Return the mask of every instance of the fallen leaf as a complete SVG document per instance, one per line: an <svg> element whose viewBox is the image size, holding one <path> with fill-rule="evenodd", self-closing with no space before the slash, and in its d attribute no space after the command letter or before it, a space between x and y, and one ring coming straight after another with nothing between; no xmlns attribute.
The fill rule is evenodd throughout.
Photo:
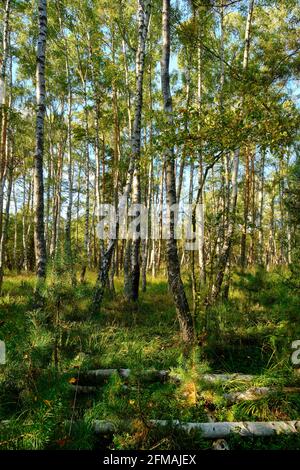
<svg viewBox="0 0 300 470"><path fill-rule="evenodd" d="M73 384L77 383L77 379L73 377L71 378L70 378L68 382L71 384Z"/></svg>

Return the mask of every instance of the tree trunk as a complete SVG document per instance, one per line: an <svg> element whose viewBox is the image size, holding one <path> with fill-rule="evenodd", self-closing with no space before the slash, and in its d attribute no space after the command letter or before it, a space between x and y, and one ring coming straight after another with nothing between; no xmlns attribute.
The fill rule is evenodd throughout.
<svg viewBox="0 0 300 470"><path fill-rule="evenodd" d="M235 225L235 219L237 199L237 193L238 187L237 183L239 163L239 151L236 151L234 157L233 161L232 184L232 199L231 206L230 219L228 225L227 232L225 235L225 241L222 247L222 250L220 254L217 273L215 281L213 284L210 298L207 303L214 303L221 291L223 281L226 268L229 260L231 249L232 239L234 231Z"/></svg>
<svg viewBox="0 0 300 470"><path fill-rule="evenodd" d="M87 87L86 78L85 76L84 85L84 97L85 119L85 186L86 198L85 202L84 235L84 259L80 275L80 283L84 282L87 266L91 265L90 264L90 165L89 142L89 133L88 114L87 91Z"/></svg>
<svg viewBox="0 0 300 470"><path fill-rule="evenodd" d="M266 153L265 149L261 149L261 154L262 152L261 159L260 179L259 182L260 187L259 190L259 200L258 198L259 212L259 262L262 266L264 262L264 229L263 225L264 219L263 220L264 208L264 202L265 180L265 159Z"/></svg>
<svg viewBox="0 0 300 470"><path fill-rule="evenodd" d="M200 215L199 226L199 258L200 278L200 282L205 285L206 279L205 252L205 236L204 225L205 221L203 190L204 192L203 171L203 159L201 145L200 141L200 147L198 153L198 162L199 166L198 171L198 184L201 189L199 196ZM198 78L197 91L197 95L199 120L201 119L202 101L202 83L203 79L202 66L202 48L201 43L202 39L201 34L201 18L199 18L198 46L197 55L197 70ZM198 130L200 133L200 127L198 124Z"/></svg>
<svg viewBox="0 0 300 470"><path fill-rule="evenodd" d="M10 8L11 4L10 0L6 0L5 5L3 25L2 48L2 59L0 71L0 103L1 109L0 120L1 124L0 149L0 235L1 239L0 244L0 291L1 293L4 271L4 265L3 267L4 260L5 240L2 235L3 233L3 225L5 222L3 219L4 192L6 179L8 168L8 138L7 134L8 118L8 112L6 108L7 102L6 104L7 68L7 63L9 51L9 41L10 37L9 30Z"/></svg>
<svg viewBox="0 0 300 470"><path fill-rule="evenodd" d="M6 244L8 233L9 215L10 209L10 204L12 188L13 178L13 170L11 166L11 161L10 163L10 167L8 170L8 181L6 195L6 205L4 215L3 217L2 230L0 242L0 296L2 292L3 277L4 275L4 266L5 252ZM17 213L15 213L15 220L17 217ZM11 154L10 157L11 160Z"/></svg>
<svg viewBox="0 0 300 470"><path fill-rule="evenodd" d="M46 252L46 247L44 231L44 181L43 168L44 146L44 130L45 108L45 61L47 25L47 0L39 0L38 5L39 31L38 37L37 54L36 83L36 99L37 103L36 122L36 150L35 154L34 193L35 228L34 232L35 238L36 273L39 281L45 279L46 273L46 263L47 259Z"/></svg>
<svg viewBox="0 0 300 470"><path fill-rule="evenodd" d="M232 191L231 208L223 245L222 245L218 263L216 277L212 285L211 291L206 300L206 304L208 305L215 302L221 292L224 277L230 258L231 254L232 238L234 233L235 225L238 183L238 173L240 154L240 149L237 149L234 154L232 176ZM249 5L245 33L245 40L243 62L243 68L245 72L248 68L250 45L250 37L254 5L254 0L249 0ZM243 104L244 100L242 96L242 113L243 111Z"/></svg>
<svg viewBox="0 0 300 470"><path fill-rule="evenodd" d="M136 106L135 117L133 127L132 140L131 144L133 157L136 163L133 176L132 193L132 204L141 204L140 160L141 138L141 126L143 95L143 83L145 56L146 44L150 14L150 0L138 0L138 20L139 24L138 29L138 47L136 57L136 75L137 83ZM134 238L132 242L131 261L131 286L130 299L134 301L138 300L139 291L140 269L140 232L134 233ZM137 217L140 215L138 210L135 215Z"/></svg>
<svg viewBox="0 0 300 470"><path fill-rule="evenodd" d="M221 422L199 423L185 423L178 420L150 420L147 427L172 427L187 433L196 431L200 431L203 438L208 439L214 439L230 437L233 433L245 437L269 437L284 434L296 434L300 433L300 421L281 421L259 422ZM129 421L123 421L117 424L113 422L98 420L93 421L93 429L96 434L100 434L115 433L125 429L129 432L133 432L134 428L133 424Z"/></svg>
<svg viewBox="0 0 300 470"><path fill-rule="evenodd" d="M191 315L181 276L177 247L175 236L174 214L171 210L172 205L176 204L177 200L176 195L175 168L175 158L173 145L165 150L166 174L166 183L167 203L169 211L169 236L166 242L167 248L167 260L168 278L169 286L174 298L178 319L183 340L187 343L192 343L194 338L194 329ZM170 0L163 0L162 23L162 33L163 41L161 65L161 83L164 107L164 111L170 128L173 122L172 115L173 110L170 86L169 64L170 60Z"/></svg>
<svg viewBox="0 0 300 470"><path fill-rule="evenodd" d="M245 152L245 167L244 190L244 217L242 233L241 240L241 265L243 271L246 268L247 264L247 240L248 222L248 218L250 198L250 149L246 147Z"/></svg>
<svg viewBox="0 0 300 470"><path fill-rule="evenodd" d="M125 185L123 189L122 200L119 204L119 211L122 213L127 203L128 197L131 191L133 176L136 168L139 164L140 152L141 116L142 112L143 80L145 52L145 46L148 28L150 13L150 0L138 0L139 22L139 43L136 60L136 82L135 105L134 119L131 142L132 151ZM116 243L116 239L110 239L105 252L102 257L100 268L96 283L93 302L94 309L99 309L101 305L108 278L109 270ZM132 268L135 273L135 282L131 284L137 287L137 269L139 273L139 260L133 256ZM117 216L117 223L116 232L118 233L119 220ZM132 295L137 293L131 289Z"/></svg>

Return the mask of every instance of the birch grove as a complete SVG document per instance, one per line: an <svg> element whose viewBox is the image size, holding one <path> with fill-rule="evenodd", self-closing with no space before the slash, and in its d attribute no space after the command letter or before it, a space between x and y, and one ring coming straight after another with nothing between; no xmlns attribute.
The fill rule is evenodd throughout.
<svg viewBox="0 0 300 470"><path fill-rule="evenodd" d="M1 89L0 284L6 271L35 271L39 281L45 279L47 271L62 257L73 284L85 284L90 272L98 274L93 293L89 299L91 311L100 313L105 295L114 295L116 281L121 278L122 294L135 309L152 279L167 278L184 342L193 343L195 322L200 314L223 298L228 300L235 270L261 266L270 271L273 266L292 265L297 258L298 230L290 203L294 186L291 170L297 163L297 137L298 113L295 85L297 66L296 2L281 2L277 10L259 1L222 2L153 2L146 0L118 1L115 9L104 2L60 0L21 6L7 0L1 13L2 29ZM106 215L104 205L111 205L115 214L115 236L98 239L98 226ZM193 239L183 230L179 239L176 234L182 229L185 202L191 205L191 230L198 236ZM142 214L137 205L147 210L147 234L145 238L139 221ZM131 223L139 228L133 238L128 237ZM268 21L275 27L273 36L266 29ZM171 209L177 202L179 209L178 218ZM273 51L273 37L278 41L278 52ZM194 241L198 245L191 251L185 247ZM171 236L167 239L164 234L168 227ZM51 25L48 39L47 22Z"/></svg>

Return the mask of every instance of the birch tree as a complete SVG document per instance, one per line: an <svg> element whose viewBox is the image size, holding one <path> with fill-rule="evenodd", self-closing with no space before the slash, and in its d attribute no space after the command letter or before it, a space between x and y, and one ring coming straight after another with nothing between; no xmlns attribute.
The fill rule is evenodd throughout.
<svg viewBox="0 0 300 470"><path fill-rule="evenodd" d="M169 144L168 148L165 151L164 155L166 167L165 174L165 178L167 198L167 204L169 212L169 236L166 242L166 251L169 286L173 296L176 308L177 315L183 340L187 343L192 343L194 336L194 331L192 319L180 271L180 263L178 255L177 242L175 236L174 214L171 208L177 203L176 192L175 167L175 157L173 144ZM169 71L170 57L170 0L163 0L162 17L162 42L161 77L161 84L164 110L168 126L171 127L173 120L172 116L173 110L170 86L170 75Z"/></svg>
<svg viewBox="0 0 300 470"><path fill-rule="evenodd" d="M231 197L231 203L229 219L224 241L219 258L216 278L212 286L210 297L207 299L207 303L214 303L221 291L224 278L225 271L229 261L231 252L232 243L232 239L235 227L235 222L237 198L237 184L240 155L240 147L235 152L233 162ZM251 35L250 37L254 5L254 0L250 0L249 3L248 13L246 23L243 60L243 69L245 73L248 67ZM243 115L243 98L242 101L242 108L241 112Z"/></svg>
<svg viewBox="0 0 300 470"><path fill-rule="evenodd" d="M38 280L44 279L46 275L46 248L44 230L44 176L43 169L44 147L44 124L46 107L45 102L46 97L45 76L46 46L47 24L47 0L39 0L38 5L38 36L36 62L36 104L37 108L36 113L36 145L34 163L34 200L35 222L34 233L35 241L36 272Z"/></svg>
<svg viewBox="0 0 300 470"><path fill-rule="evenodd" d="M145 50L150 14L150 10L151 4L150 0L138 0L138 45L136 55L136 86L134 100L134 117L132 129L131 144L131 156L127 173L126 183L123 189L121 205L119 203L119 208L121 212L126 204L131 191L133 179L134 180L133 201L137 202L140 198L139 177L139 173L141 137L141 124L143 97L143 84L144 72ZM109 270L116 243L116 238L108 241L107 249L103 255L97 280L94 298L94 306L99 307L102 301L108 277ZM131 293L132 300L136 300L138 296L138 291L140 271L139 258L140 237L137 237L134 244L134 249L132 250L131 267L131 274L132 278L131 283L132 288ZM118 219L116 230L118 234Z"/></svg>
<svg viewBox="0 0 300 470"><path fill-rule="evenodd" d="M2 61L0 71L0 93L1 119L0 164L0 241L0 292L1 294L4 271L4 253L7 227L2 226L6 224L3 220L4 191L8 170L8 137L7 133L8 115L6 95L7 79L7 66L9 47L9 24L11 3L10 0L6 0L5 5L3 26L2 45ZM11 189L11 184L9 181L8 185Z"/></svg>

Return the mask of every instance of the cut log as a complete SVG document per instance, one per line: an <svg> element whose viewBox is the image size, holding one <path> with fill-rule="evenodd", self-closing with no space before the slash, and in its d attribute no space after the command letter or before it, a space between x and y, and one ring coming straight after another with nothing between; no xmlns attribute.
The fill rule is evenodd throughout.
<svg viewBox="0 0 300 470"><path fill-rule="evenodd" d="M224 439L218 439L214 441L212 445L212 449L218 451L226 451L230 450L230 448L228 442Z"/></svg>
<svg viewBox="0 0 300 470"><path fill-rule="evenodd" d="M70 384L69 387L74 393L83 394L91 394L95 393L101 389L101 387L100 386L82 385L76 385ZM129 388L128 386L124 385L122 385L121 388L123 390L128 390ZM130 391L131 390L136 390L136 387L130 387Z"/></svg>
<svg viewBox="0 0 300 470"><path fill-rule="evenodd" d="M245 382L249 382L255 379L255 376L246 374L233 373L231 374L204 374L199 376L199 378L206 382L213 382L211 383L219 382L234 381Z"/></svg>
<svg viewBox="0 0 300 470"><path fill-rule="evenodd" d="M283 421L261 422L227 422L205 423L183 423L178 420L168 421L170 420L150 420L148 423L150 427L163 427L170 426L185 432L189 433L193 431L200 431L203 437L209 439L220 439L228 437L232 433L237 434L243 437L251 437L255 436L260 437L265 437L283 434L293 434L300 433L300 421ZM93 423L93 428L95 433L99 434L114 433L121 429L131 430L131 423L128 421L121 421L117 423L99 420L95 420Z"/></svg>
<svg viewBox="0 0 300 470"><path fill-rule="evenodd" d="M70 384L69 387L70 389L76 393L81 394L86 394L95 393L95 392L100 389L94 386L90 386L74 385Z"/></svg>
<svg viewBox="0 0 300 470"><path fill-rule="evenodd" d="M221 451L230 450L230 448L228 442L224 439L217 439L212 442L212 449L215 450ZM216 421L214 413L208 410L207 409L206 414L208 418L208 422L213 423L217 422Z"/></svg>
<svg viewBox="0 0 300 470"><path fill-rule="evenodd" d="M90 370L85 372L81 374L81 378L89 378L95 382L104 380L108 378L114 374L118 374L120 377L127 378L135 372L131 369L122 369L104 369ZM234 374L200 374L199 379L207 382L212 383L228 381L235 381L248 382L254 379L253 375L240 374L236 373ZM177 382L183 381L179 374L177 374L169 370L150 370L152 369L140 372L140 377L158 379L162 381L166 381L169 380Z"/></svg>
<svg viewBox="0 0 300 470"><path fill-rule="evenodd" d="M285 387L281 389L272 388L268 387L254 387L242 392L233 392L224 394L224 398L227 400L228 404L232 404L243 401L249 401L258 400L265 396L267 396L273 393L300 393L300 387Z"/></svg>
<svg viewBox="0 0 300 470"><path fill-rule="evenodd" d="M270 395L276 393L300 393L300 387L285 387L281 389L272 388L268 387L254 387L244 391L240 391L227 393L223 395L228 405L244 401L252 401L261 399L262 397ZM99 387L90 385L76 385L70 384L69 386L71 390L79 394L91 394L97 392L99 389ZM127 390L129 387L125 385L121 385L123 390ZM135 387L130 387L131 390L135 390Z"/></svg>

